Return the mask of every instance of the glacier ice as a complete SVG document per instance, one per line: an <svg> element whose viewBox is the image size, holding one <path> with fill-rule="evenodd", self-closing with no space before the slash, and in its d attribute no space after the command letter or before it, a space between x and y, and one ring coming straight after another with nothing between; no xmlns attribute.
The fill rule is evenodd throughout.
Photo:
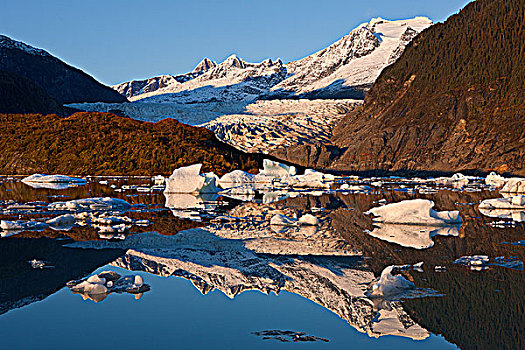
<svg viewBox="0 0 525 350"><path fill-rule="evenodd" d="M216 187L218 178L215 174L211 173L200 174L202 164L196 164L175 169L170 177L166 181L166 186L165 193L216 193L220 190Z"/></svg>
<svg viewBox="0 0 525 350"><path fill-rule="evenodd" d="M291 176L296 175L296 168L293 166L289 166L272 160L264 159L263 162L263 169L259 171L261 175L269 176L274 177L280 177Z"/></svg>

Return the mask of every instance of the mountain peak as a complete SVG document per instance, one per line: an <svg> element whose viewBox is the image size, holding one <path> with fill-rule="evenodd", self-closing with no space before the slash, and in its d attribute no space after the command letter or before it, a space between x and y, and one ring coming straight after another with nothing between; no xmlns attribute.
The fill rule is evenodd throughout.
<svg viewBox="0 0 525 350"><path fill-rule="evenodd" d="M247 67L246 66L246 62L238 57L235 53L231 55L221 64L226 65L230 67L243 68Z"/></svg>
<svg viewBox="0 0 525 350"><path fill-rule="evenodd" d="M206 57L205 58L201 60L201 62L197 65L193 71L195 73L201 73L207 71L212 68L218 65L217 64L217 63L213 61Z"/></svg>

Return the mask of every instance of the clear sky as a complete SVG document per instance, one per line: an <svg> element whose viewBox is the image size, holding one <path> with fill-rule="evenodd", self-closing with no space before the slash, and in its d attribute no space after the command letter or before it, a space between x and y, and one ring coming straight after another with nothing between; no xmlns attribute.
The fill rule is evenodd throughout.
<svg viewBox="0 0 525 350"><path fill-rule="evenodd" d="M0 11L0 33L46 50L74 66L81 68L103 83L114 84L133 79L140 79L162 74L176 74L189 72L204 56L219 62L233 53L248 61L256 62L269 58L280 58L285 62L301 58L327 46L349 32L358 25L375 17L390 19L400 19L423 15L429 17L436 22L445 20L449 15L456 13L470 1L464 0L251 0L68 0L1 0Z"/></svg>

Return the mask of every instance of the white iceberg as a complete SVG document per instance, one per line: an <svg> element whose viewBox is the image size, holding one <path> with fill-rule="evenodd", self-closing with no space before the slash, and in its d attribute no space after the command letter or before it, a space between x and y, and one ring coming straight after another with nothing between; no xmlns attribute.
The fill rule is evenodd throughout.
<svg viewBox="0 0 525 350"><path fill-rule="evenodd" d="M34 174L29 176L21 180L25 183L27 182L40 183L71 183L84 184L87 182L85 179L73 177L62 175L54 175L38 174Z"/></svg>
<svg viewBox="0 0 525 350"><path fill-rule="evenodd" d="M506 183L500 191L500 192L509 193L525 193L525 178L511 178L507 179Z"/></svg>
<svg viewBox="0 0 525 350"><path fill-rule="evenodd" d="M415 284L409 281L400 275L393 275L392 273L395 267L396 266L387 266L382 272L380 278L376 282L371 285L371 290L368 296L375 297L389 297L400 296L408 291L415 290L416 288Z"/></svg>
<svg viewBox="0 0 525 350"><path fill-rule="evenodd" d="M235 170L222 176L218 181L219 185L223 188L228 188L237 185L241 185L250 184L255 182L255 175L246 172L241 170Z"/></svg>
<svg viewBox="0 0 525 350"><path fill-rule="evenodd" d="M215 174L211 173L200 174L202 164L195 164L193 165L179 168L174 170L172 174L166 181L166 186L165 193L216 193L220 190L216 187L218 178Z"/></svg>
<svg viewBox="0 0 525 350"><path fill-rule="evenodd" d="M488 217L513 219L513 221L520 222L525 222L525 195L518 195L516 196L512 196L500 198L483 200L480 204L478 208L481 214Z"/></svg>
<svg viewBox="0 0 525 350"><path fill-rule="evenodd" d="M491 172L485 179L485 184L496 187L501 187L506 183L507 179L506 179L502 176L494 172Z"/></svg>
<svg viewBox="0 0 525 350"><path fill-rule="evenodd" d="M436 227L428 226L414 225L392 224L376 223L373 231L366 231L370 236L392 243L398 244L405 247L420 249L424 249L432 247L434 244L432 237L440 235L441 236L459 236L459 225L443 226Z"/></svg>
<svg viewBox="0 0 525 350"><path fill-rule="evenodd" d="M438 212L432 209L434 202L430 200L422 199L416 199L412 200L406 200L396 203L389 204L371 209L364 214L374 214L373 222L378 222L394 224L412 224L434 226L441 226L461 223L461 219L459 215L459 211L444 211Z"/></svg>
<svg viewBox="0 0 525 350"><path fill-rule="evenodd" d="M57 230L69 230L74 226L76 222L76 218L73 215L69 214L66 214L62 215L46 221L46 222L52 229Z"/></svg>
<svg viewBox="0 0 525 350"><path fill-rule="evenodd" d="M16 221L0 220L0 229L6 231L38 231L43 230L49 226L46 223L34 221L28 221L18 220Z"/></svg>
<svg viewBox="0 0 525 350"><path fill-rule="evenodd" d="M291 176L296 175L296 169L294 166L290 166L280 163L266 159L263 159L263 169L259 171L261 175L276 177Z"/></svg>
<svg viewBox="0 0 525 350"><path fill-rule="evenodd" d="M89 211L94 210L108 211L113 210L120 211L124 211L128 210L131 206L129 203L121 199L106 197L96 197L94 198L87 198L75 200L64 202L55 202L48 205L48 210L71 211Z"/></svg>

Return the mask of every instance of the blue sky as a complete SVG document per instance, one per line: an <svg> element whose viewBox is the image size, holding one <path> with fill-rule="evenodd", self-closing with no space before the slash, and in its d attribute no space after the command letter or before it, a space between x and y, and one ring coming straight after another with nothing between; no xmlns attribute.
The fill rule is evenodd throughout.
<svg viewBox="0 0 525 350"><path fill-rule="evenodd" d="M258 62L269 57L273 59L279 57L285 62L301 58L318 50L337 40L361 23L366 22L373 17L392 19L410 18L419 15L427 16L436 21L443 21L450 15L456 13L470 1L463 0L323 0L263 0L259 1L231 0L216 1L212 0L91 0L87 1L23 0L2 0L0 7L0 33L47 50L72 65L81 68L103 83L110 84L162 74L178 74L190 71L204 56L219 62L233 53L248 61Z"/></svg>

